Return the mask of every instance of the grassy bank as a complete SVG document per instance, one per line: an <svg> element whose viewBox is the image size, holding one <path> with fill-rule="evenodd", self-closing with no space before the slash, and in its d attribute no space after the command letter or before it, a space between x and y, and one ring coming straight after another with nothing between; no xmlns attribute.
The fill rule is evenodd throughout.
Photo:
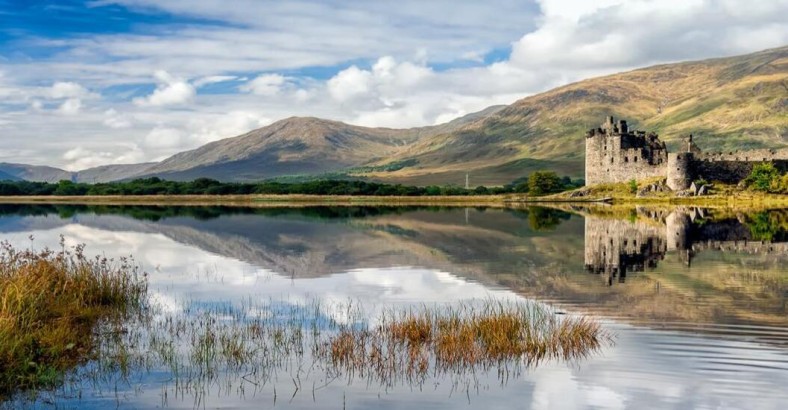
<svg viewBox="0 0 788 410"><path fill-rule="evenodd" d="M96 337L94 333L99 325L114 319L120 319L143 306L147 289L146 282L129 260L114 261L103 258L86 258L80 245L71 251L63 247L59 252L47 249L40 251L18 250L3 242L0 246L0 400L16 392L53 387L61 383L65 372L92 357Z"/></svg>
<svg viewBox="0 0 788 410"><path fill-rule="evenodd" d="M329 195L119 195L115 196L0 196L0 203L11 204L36 204L43 203L122 205L128 204L145 205L186 205L203 206L207 205L252 206L327 205L436 205L459 206L503 206L504 201L507 196L502 195L458 196L351 196Z"/></svg>
<svg viewBox="0 0 788 410"><path fill-rule="evenodd" d="M672 192L652 192L645 196L639 197L633 192L631 184L626 183L617 184L601 184L549 196L542 198L563 201L575 199L598 198L609 198L615 205L681 205L711 207L764 208L773 208L788 207L788 195L766 193L739 188L731 185L715 184L709 195L686 197L678 197ZM585 196L572 198L572 195L577 192L582 192ZM649 181L638 183L638 189L648 185Z"/></svg>

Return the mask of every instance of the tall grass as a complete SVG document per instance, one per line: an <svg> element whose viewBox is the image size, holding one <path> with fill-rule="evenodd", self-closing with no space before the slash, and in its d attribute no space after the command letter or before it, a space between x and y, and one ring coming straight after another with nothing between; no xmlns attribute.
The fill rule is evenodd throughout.
<svg viewBox="0 0 788 410"><path fill-rule="evenodd" d="M84 255L84 246L66 248L61 237L61 250L46 249L39 251L29 249L17 250L7 242L0 243L0 399L19 391L53 387L61 382L65 372L92 357L97 340L94 333L100 323L121 318L144 307L147 289L145 278L128 258L116 261L101 257L89 258Z"/></svg>

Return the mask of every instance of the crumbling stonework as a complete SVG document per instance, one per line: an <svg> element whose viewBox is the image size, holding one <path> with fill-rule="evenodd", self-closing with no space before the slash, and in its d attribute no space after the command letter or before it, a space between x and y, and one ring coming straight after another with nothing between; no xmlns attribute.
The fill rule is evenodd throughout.
<svg viewBox="0 0 788 410"><path fill-rule="evenodd" d="M668 187L675 191L686 190L694 180L702 179L733 184L739 182L748 176L757 163L771 163L783 171L788 171L788 149L768 149L712 153L702 151L693 143L691 135L683 141L678 152L668 153L665 143L661 141L656 134L629 130L625 120L615 121L611 115L599 128L589 130L586 136L585 180L587 185L606 183L618 183L657 177L665 177Z"/></svg>

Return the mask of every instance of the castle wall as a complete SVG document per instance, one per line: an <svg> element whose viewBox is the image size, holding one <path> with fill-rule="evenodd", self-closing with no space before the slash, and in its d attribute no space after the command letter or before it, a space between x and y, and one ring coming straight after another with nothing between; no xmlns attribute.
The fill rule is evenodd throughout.
<svg viewBox="0 0 788 410"><path fill-rule="evenodd" d="M756 164L771 163L782 172L788 172L788 149L763 149L756 150L708 153L702 153L698 155L692 165L694 174L699 178L709 181L717 181L732 184L736 184L749 176Z"/></svg>
<svg viewBox="0 0 788 410"><path fill-rule="evenodd" d="M613 183L627 182L633 179L638 180L664 176L666 171L666 156L664 151L652 152L643 147L638 147L622 135L597 135L586 138L586 184Z"/></svg>
<svg viewBox="0 0 788 410"><path fill-rule="evenodd" d="M711 182L738 183L750 175L755 165L762 163L772 163L782 172L788 172L788 149L766 149L709 153L702 152L692 141L690 134L680 152L668 154L664 143L659 140L656 134L648 134L642 131L630 131L623 120L616 123L612 117L607 117L601 128L591 129L586 136L585 180L587 185L606 183L625 183L634 179L639 181L651 178L666 178L668 187L675 191L687 190L695 179L704 179Z"/></svg>

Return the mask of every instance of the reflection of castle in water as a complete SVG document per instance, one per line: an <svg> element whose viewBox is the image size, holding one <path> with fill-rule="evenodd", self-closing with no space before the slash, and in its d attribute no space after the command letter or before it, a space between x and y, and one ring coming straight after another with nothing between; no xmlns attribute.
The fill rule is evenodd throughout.
<svg viewBox="0 0 788 410"><path fill-rule="evenodd" d="M772 236L772 240L759 240L754 237L753 231L743 218L733 218L711 221L705 218L705 213L701 208L676 210L668 214L657 212L639 212L638 219L633 221L601 218L590 216L585 217L585 269L591 273L606 275L611 286L615 279L623 283L628 272L643 272L647 268L656 268L658 261L664 259L667 253L675 254L680 260L690 266L692 258L696 253L706 250L717 250L729 252L788 255L788 240L782 235Z"/></svg>

